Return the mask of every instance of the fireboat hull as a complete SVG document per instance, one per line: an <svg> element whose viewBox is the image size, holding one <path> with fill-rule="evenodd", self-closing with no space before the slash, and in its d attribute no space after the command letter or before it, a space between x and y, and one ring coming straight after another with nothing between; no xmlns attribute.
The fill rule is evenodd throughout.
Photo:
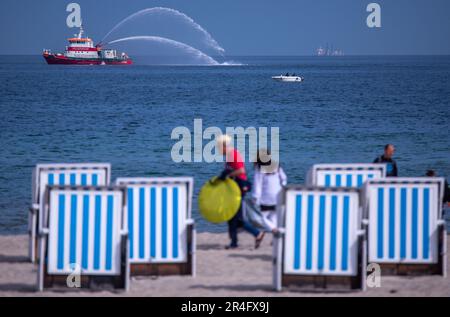
<svg viewBox="0 0 450 317"><path fill-rule="evenodd" d="M90 59L84 58L70 58L65 56L61 54L44 54L43 56L46 61L49 65L130 65L133 63L131 59L112 59L94 58Z"/></svg>

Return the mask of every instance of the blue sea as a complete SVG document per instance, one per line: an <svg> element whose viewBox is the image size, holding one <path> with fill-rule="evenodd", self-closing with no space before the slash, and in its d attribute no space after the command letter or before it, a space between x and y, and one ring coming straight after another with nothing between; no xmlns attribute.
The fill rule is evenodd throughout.
<svg viewBox="0 0 450 317"><path fill-rule="evenodd" d="M198 212L196 197L202 183L222 170L222 163L174 163L171 159L171 132L175 127L184 126L192 130L194 119L203 119L203 127L280 127L281 161L291 183L302 183L309 167L315 163L372 162L382 151L385 143L394 143L397 149L396 155L400 176L423 176L426 170L431 168L447 178L450 174L450 57L426 57L404 56L380 57L232 57L241 66L162 66L136 65L129 67L105 66L48 66L40 56L0 56L0 113L1 117L0 176L0 234L26 233L28 208L31 198L31 173L35 163L56 162L111 162L114 178L121 176L193 176L195 180L195 194L193 210L200 231L224 231L225 225L212 225L202 220ZM274 82L270 76L292 71L305 77L305 83L297 84ZM251 164L247 162L247 167L251 174Z"/></svg>

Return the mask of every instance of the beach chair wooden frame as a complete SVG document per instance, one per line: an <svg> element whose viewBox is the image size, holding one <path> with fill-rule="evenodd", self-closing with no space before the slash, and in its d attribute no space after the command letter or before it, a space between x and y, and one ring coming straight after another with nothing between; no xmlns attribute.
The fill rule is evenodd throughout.
<svg viewBox="0 0 450 317"><path fill-rule="evenodd" d="M339 187L354 187L361 188L367 179L371 179L386 178L386 164L346 163L344 164L316 164L312 166L308 172L306 179L306 184L310 186Z"/></svg>
<svg viewBox="0 0 450 317"><path fill-rule="evenodd" d="M43 209L43 197L47 185L81 185L85 186L92 185L97 185L101 186L110 184L111 176L111 165L108 163L53 163L51 164L37 164L32 173L32 203L29 209L28 231L29 235L29 257L32 263L36 262L38 257L37 248L38 241L37 236L39 227L40 215L39 211Z"/></svg>
<svg viewBox="0 0 450 317"><path fill-rule="evenodd" d="M120 187L96 186L48 186L44 198L45 208L42 213L42 224L39 229L39 261L37 287L39 291L57 286L71 290L88 288L98 285L112 284L114 288L129 289L129 281L130 275L128 255L129 242L127 229L124 225L124 210L127 200L125 189Z"/></svg>
<svg viewBox="0 0 450 317"><path fill-rule="evenodd" d="M442 201L444 190L444 178L424 178L388 178L381 180L369 180L364 186L364 222L368 224L368 262L379 264L384 275L419 275L438 274L446 276L446 264L447 260L446 247L447 236Z"/></svg>
<svg viewBox="0 0 450 317"><path fill-rule="evenodd" d="M279 228L273 244L274 259L273 264L273 285L275 290L280 291L285 287L306 291L348 291L356 289L365 290L366 286L366 235L362 225L362 212L360 204L360 190L353 188L336 188L315 187L300 185L289 185L282 192L278 206L278 218Z"/></svg>
<svg viewBox="0 0 450 317"><path fill-rule="evenodd" d="M192 200L194 180L190 177L142 177L140 178L117 178L116 185L127 187L127 193L129 198L125 215L126 223L130 236L130 262L132 275L171 275L178 274L195 276L196 268L196 234L195 223L192 217Z"/></svg>

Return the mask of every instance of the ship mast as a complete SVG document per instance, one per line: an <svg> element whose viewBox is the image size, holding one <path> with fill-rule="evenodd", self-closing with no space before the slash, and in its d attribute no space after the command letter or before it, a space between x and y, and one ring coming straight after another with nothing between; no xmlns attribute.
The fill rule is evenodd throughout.
<svg viewBox="0 0 450 317"><path fill-rule="evenodd" d="M82 25L80 25L80 29L78 34L77 36L76 34L77 38L81 39L84 33L84 31Z"/></svg>

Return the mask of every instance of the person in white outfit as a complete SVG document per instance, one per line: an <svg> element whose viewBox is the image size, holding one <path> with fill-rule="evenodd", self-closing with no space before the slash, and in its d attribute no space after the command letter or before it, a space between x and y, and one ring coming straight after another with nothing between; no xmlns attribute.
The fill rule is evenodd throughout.
<svg viewBox="0 0 450 317"><path fill-rule="evenodd" d="M274 233L276 233L277 223L276 207L277 205L278 197L282 189L287 183L287 179L286 175L278 162L272 161L269 150L260 150L257 155L257 159L254 165L254 175L252 195L253 202L260 207L266 226Z"/></svg>

